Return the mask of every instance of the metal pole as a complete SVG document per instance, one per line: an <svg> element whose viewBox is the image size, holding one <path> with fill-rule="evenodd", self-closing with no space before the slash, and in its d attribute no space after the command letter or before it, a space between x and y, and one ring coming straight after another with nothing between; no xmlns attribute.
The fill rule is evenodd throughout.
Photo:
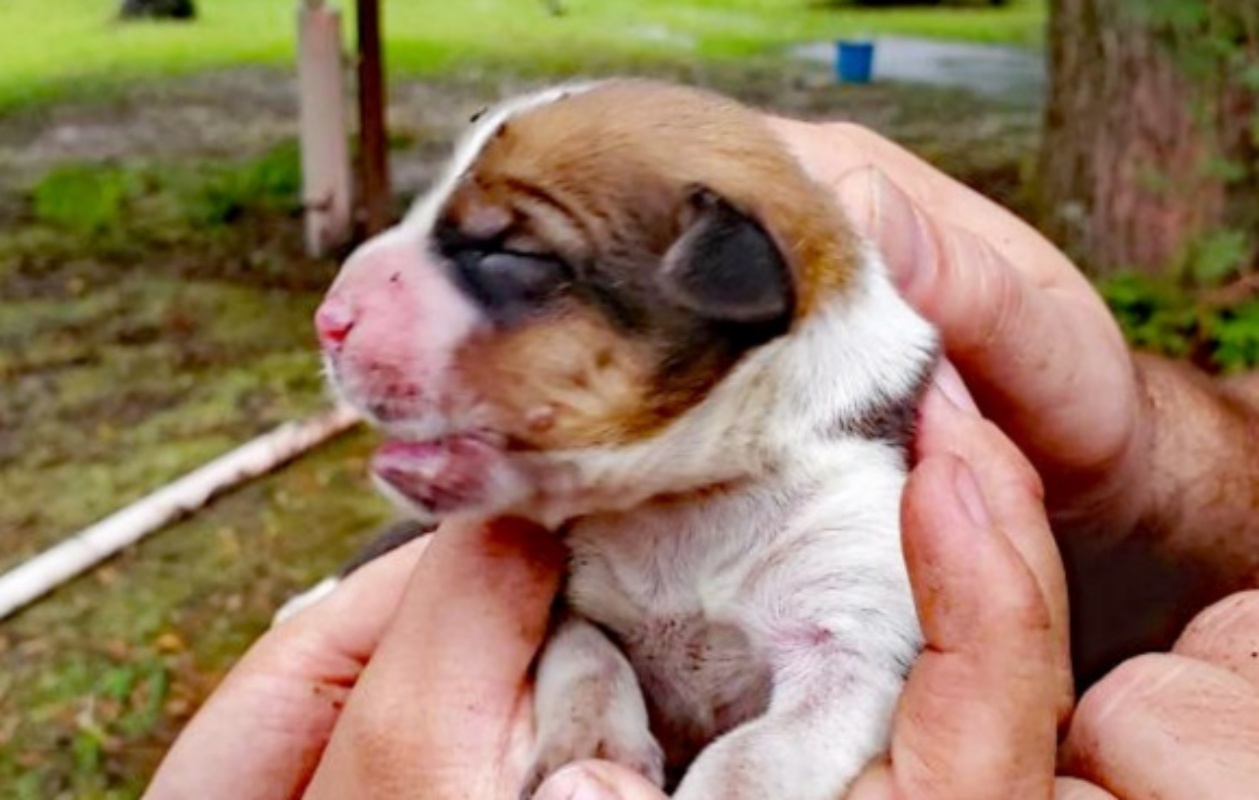
<svg viewBox="0 0 1259 800"><path fill-rule="evenodd" d="M391 193L389 184L388 159L385 116L386 102L380 34L379 0L357 0L358 83L361 205L363 232L369 236L384 230L391 222Z"/></svg>

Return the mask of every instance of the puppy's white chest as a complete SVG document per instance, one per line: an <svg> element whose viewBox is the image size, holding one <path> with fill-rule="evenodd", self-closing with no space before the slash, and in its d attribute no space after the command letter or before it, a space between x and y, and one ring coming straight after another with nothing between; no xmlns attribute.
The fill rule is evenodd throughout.
<svg viewBox="0 0 1259 800"><path fill-rule="evenodd" d="M783 519L773 519L762 498L729 496L685 505L659 504L627 514L592 517L577 524L568 537L573 559L566 598L573 609L610 632L628 657L643 687L653 725L669 763L684 764L716 736L762 713L767 706L772 679L770 646L760 628L760 615L749 603L749 590L756 577L755 554L759 540L771 538Z"/></svg>

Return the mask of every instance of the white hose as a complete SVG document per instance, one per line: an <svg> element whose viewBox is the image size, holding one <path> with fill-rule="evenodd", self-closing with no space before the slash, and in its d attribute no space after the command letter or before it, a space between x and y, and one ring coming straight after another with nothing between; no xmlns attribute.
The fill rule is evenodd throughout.
<svg viewBox="0 0 1259 800"><path fill-rule="evenodd" d="M0 577L0 620L6 617L171 521L201 507L217 494L240 483L266 473L354 425L360 418L349 407L339 407L306 420L287 423L219 457L26 561Z"/></svg>

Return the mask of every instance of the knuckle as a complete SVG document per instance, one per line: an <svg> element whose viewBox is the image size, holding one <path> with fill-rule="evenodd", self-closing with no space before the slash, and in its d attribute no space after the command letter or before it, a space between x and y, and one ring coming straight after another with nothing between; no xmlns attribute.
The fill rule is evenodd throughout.
<svg viewBox="0 0 1259 800"><path fill-rule="evenodd" d="M1139 656L1122 663L1086 692L1077 706L1071 725L1071 736L1089 741L1101 741L1107 738L1107 732L1117 725L1130 725L1133 718L1146 716L1154 710L1159 689L1174 680L1184 666L1177 657L1165 654L1156 653Z"/></svg>
<svg viewBox="0 0 1259 800"><path fill-rule="evenodd" d="M1192 620L1174 646L1174 652L1213 663L1227 665L1238 659L1255 659L1259 649L1259 590L1248 590L1230 596L1208 607Z"/></svg>
<svg viewBox="0 0 1259 800"><path fill-rule="evenodd" d="M953 289L940 297L956 305L945 313L952 321L950 328L954 346L964 352L979 353L987 351L997 345L1024 337L1025 310L1027 295L1021 276L1007 265L985 240L966 230L951 229L941 235L943 242L940 265L942 284Z"/></svg>
<svg viewBox="0 0 1259 800"><path fill-rule="evenodd" d="M1045 494L1043 480L1028 458L997 424L987 419L978 419L974 435L963 441L997 465L1003 478L1018 486L1038 501L1043 501Z"/></svg>

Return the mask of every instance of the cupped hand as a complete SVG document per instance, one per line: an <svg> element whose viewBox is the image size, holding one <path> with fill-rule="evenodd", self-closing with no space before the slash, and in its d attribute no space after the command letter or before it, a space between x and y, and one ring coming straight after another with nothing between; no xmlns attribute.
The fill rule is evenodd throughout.
<svg viewBox="0 0 1259 800"><path fill-rule="evenodd" d="M772 119L776 132L795 150L808 171L832 189L859 232L877 244L907 300L939 327L949 360L957 366L984 412L1023 450L1045 481L1047 509L1071 576L1073 645L1077 674L1086 685L1128 655L1167 647L1193 614L1213 600L1254 583L1259 573L1259 527L1254 490L1259 470L1253 451L1259 419L1255 377L1226 389L1188 366L1127 350L1114 319L1084 276L1046 239L1014 215L868 130L849 124L818 125Z"/></svg>
<svg viewBox="0 0 1259 800"><path fill-rule="evenodd" d="M451 525L373 561L351 575L330 596L266 633L245 655L181 734L161 765L145 796L146 800L272 800L325 797L515 799L532 733L531 662L543 637L564 564L564 550L547 532L519 521L505 520L485 525Z"/></svg>
<svg viewBox="0 0 1259 800"><path fill-rule="evenodd" d="M941 330L948 356L959 369L984 412L1025 452L1044 479L1051 517L1059 530L1084 529L1126 533L1149 505L1142 463L1151 434L1145 400L1136 369L1116 323L1090 284L1061 252L1013 214L931 167L893 143L861 127L842 123L821 125L778 119L770 121L817 181L833 189L858 230L876 242L905 297Z"/></svg>
<svg viewBox="0 0 1259 800"><path fill-rule="evenodd" d="M1124 663L1085 694L1072 721L1063 756L1063 770L1106 788L1122 800L1242 800L1256 796L1259 785L1259 591L1252 590L1231 596L1205 610L1186 628L1170 653L1147 654Z"/></svg>

